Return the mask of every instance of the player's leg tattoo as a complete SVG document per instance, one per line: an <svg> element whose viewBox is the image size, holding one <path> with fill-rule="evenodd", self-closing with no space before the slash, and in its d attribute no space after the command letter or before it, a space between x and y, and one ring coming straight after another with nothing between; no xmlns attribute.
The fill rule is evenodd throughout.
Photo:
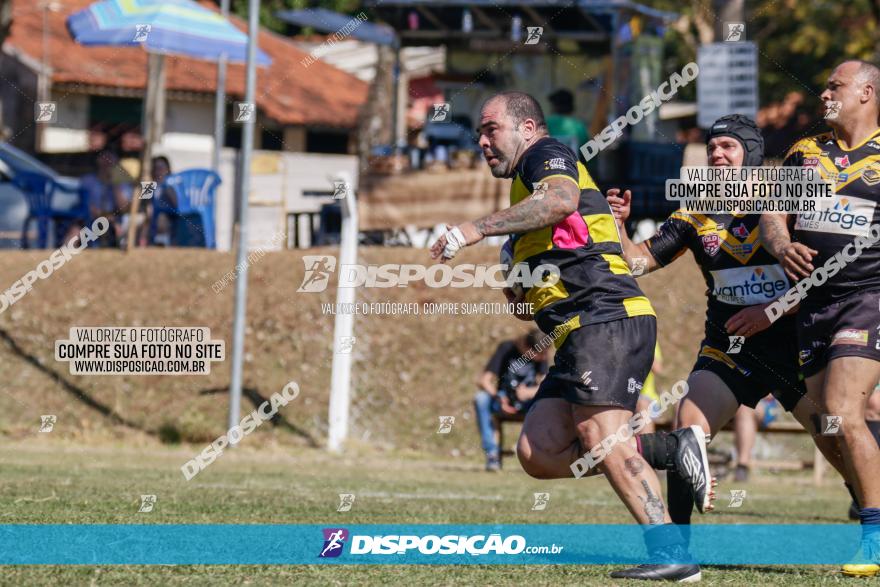
<svg viewBox="0 0 880 587"><path fill-rule="evenodd" d="M650 486L646 480L642 480L641 483L647 494L645 498L640 497L644 502L644 510L649 524L654 525L663 524L665 516L665 509L662 501L659 496L655 495L652 491Z"/></svg>

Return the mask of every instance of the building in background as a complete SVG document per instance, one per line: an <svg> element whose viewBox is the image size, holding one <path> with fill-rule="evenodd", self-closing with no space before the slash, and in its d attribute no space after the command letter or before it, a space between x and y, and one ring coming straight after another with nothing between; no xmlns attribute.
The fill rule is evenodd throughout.
<svg viewBox="0 0 880 587"><path fill-rule="evenodd" d="M60 0L50 3L15 0L12 30L3 47L0 70L4 83L0 85L5 139L26 151L44 153L93 151L115 141L126 151L137 151L141 146L140 127L148 57L141 48L86 47L73 42L64 22L70 14L88 6L92 0ZM271 67L258 69L256 149L339 154L353 152L358 110L366 99L367 83L319 59L311 61L308 54L287 38L262 30L259 36L259 45L273 60ZM168 56L166 68L167 113L165 133L157 150L213 150L214 93L216 88L216 65L211 62ZM244 95L244 65L230 64L227 83L228 119L225 146L237 148L240 142L240 126L233 123L233 103ZM49 101L57 103L57 122L34 125L34 101ZM232 16L231 21L244 32L247 23Z"/></svg>

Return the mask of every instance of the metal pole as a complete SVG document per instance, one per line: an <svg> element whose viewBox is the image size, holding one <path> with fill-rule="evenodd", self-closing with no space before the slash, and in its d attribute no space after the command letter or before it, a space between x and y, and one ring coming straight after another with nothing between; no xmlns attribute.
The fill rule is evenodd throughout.
<svg viewBox="0 0 880 587"><path fill-rule="evenodd" d="M395 59L393 69L392 100L392 123L391 130L392 154L398 154L398 138L399 130L398 110L400 106L399 95L401 64L401 48L399 42L396 42L394 46Z"/></svg>
<svg viewBox="0 0 880 587"><path fill-rule="evenodd" d="M253 145L256 108L245 123L242 132L242 154L240 160L241 167L237 176L238 180L237 193L239 197L239 233L237 255L237 266L241 272L236 282L234 312L232 369L230 391L229 429L238 424L240 419L240 406L242 391L242 373L248 270L246 261L247 251L247 219L251 153ZM248 0L248 40L246 66L246 81L245 102L251 104L255 101L256 67L256 53L258 33L259 0Z"/></svg>
<svg viewBox="0 0 880 587"><path fill-rule="evenodd" d="M354 342L351 338L353 331L353 313L343 312L337 314L335 318L333 343L334 349L331 377L331 387L329 407L328 450L335 452L341 452L348 430L350 399L350 381L352 360L351 347ZM357 206L350 178L344 175L340 178L347 183L346 196L342 203L342 219L339 266L353 265L357 260L358 232L358 223ZM355 299L355 287L337 287L337 304L342 305L354 304ZM348 345L343 344L345 340L351 341Z"/></svg>
<svg viewBox="0 0 880 587"><path fill-rule="evenodd" d="M215 95L215 106L214 149L212 155L212 169L219 174L221 152L224 145L225 113L227 58L222 54L217 64L217 85ZM230 9L230 0L222 0L221 5L221 13L224 18L228 17Z"/></svg>

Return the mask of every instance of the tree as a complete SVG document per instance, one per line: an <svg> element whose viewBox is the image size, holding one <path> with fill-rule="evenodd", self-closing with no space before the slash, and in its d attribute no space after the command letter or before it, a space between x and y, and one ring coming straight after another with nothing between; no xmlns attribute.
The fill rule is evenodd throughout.
<svg viewBox="0 0 880 587"><path fill-rule="evenodd" d="M759 94L762 104L781 101L789 92L798 91L817 99L832 67L847 59L863 59L880 63L880 0L850 0L843 2L788 0L763 0L759 2L745 2L746 39L758 42L759 54ZM714 39L714 32L724 17L715 13L725 11L704 0L692 0L688 3L671 0L644 0L645 4L660 9L680 13L680 17L668 30L665 37L666 71L678 70L686 63L695 59L698 46Z"/></svg>

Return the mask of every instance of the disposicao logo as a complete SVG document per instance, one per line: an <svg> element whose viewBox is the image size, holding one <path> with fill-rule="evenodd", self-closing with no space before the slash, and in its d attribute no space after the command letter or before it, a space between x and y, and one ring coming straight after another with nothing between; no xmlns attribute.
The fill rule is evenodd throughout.
<svg viewBox="0 0 880 587"><path fill-rule="evenodd" d="M326 528L322 530L324 537L323 547L318 558L333 558L338 557L342 554L344 545L349 536L348 530L344 528Z"/></svg>

